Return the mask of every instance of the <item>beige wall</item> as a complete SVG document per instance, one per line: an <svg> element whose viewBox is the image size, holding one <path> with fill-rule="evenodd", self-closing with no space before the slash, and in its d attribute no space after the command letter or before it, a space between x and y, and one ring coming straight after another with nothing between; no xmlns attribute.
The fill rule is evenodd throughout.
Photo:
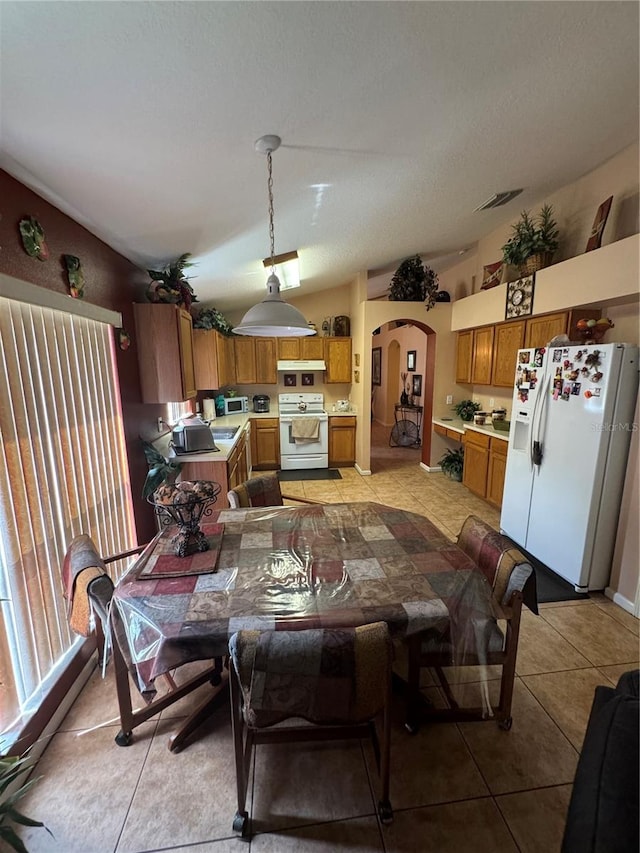
<svg viewBox="0 0 640 853"><path fill-rule="evenodd" d="M542 197L528 209L535 214L545 202L551 204L560 230L560 246L554 259L555 263L583 254L598 206L607 198L613 194L612 206L603 235L602 247L640 232L639 209L639 147L637 142L575 182L546 197ZM516 200L505 208L505 217L501 224L478 242L475 251L440 276L441 288L449 291L453 300L479 290L482 283L483 266L501 260L502 247L511 234L511 224L518 220L521 211ZM500 211L477 212L477 216L495 217ZM475 290L471 290L473 276L475 276ZM484 322L496 322L492 319Z"/></svg>

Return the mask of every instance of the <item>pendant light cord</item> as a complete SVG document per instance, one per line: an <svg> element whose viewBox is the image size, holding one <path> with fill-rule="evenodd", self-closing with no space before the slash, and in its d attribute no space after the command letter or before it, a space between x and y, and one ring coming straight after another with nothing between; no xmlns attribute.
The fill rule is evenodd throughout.
<svg viewBox="0 0 640 853"><path fill-rule="evenodd" d="M269 210L269 229L270 247L271 269L271 273L275 275L275 268L274 257L275 253L274 246L274 216L273 193L272 160L272 155L271 151L267 151L268 177L268 188Z"/></svg>

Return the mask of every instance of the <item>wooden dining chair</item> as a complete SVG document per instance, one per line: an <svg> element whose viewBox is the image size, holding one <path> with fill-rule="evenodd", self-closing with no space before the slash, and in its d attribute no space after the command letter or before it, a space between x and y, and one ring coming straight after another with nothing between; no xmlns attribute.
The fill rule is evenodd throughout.
<svg viewBox="0 0 640 853"><path fill-rule="evenodd" d="M73 539L65 555L62 570L63 594L68 603L68 616L71 629L80 636L89 637L95 630L99 659L105 664L108 644L104 641L110 631L110 607L114 589L114 584L107 572L106 565L141 553L148 546L144 545L103 558L99 553L92 539L86 534L81 534ZM169 691L140 710L134 711L132 706L128 670L117 641L125 642L127 637L123 634L113 641L113 651L118 699L122 729L116 736L115 741L120 747L132 744L132 729L208 681L216 687L221 684L224 659L215 657L213 665L178 686L170 672L162 674ZM178 734L170 739L170 747L174 752L181 748L188 735L209 716L211 698L206 698L191 715Z"/></svg>
<svg viewBox="0 0 640 853"><path fill-rule="evenodd" d="M490 620L481 632L466 631L464 649L455 648L450 631L443 634L428 631L410 638L408 642L408 695L406 728L414 734L417 730L422 713L419 698L420 668L433 667L450 706L446 709L428 709L423 716L430 721L459 721L495 719L502 730L510 730L512 723L511 711L522 604L524 599L529 607L537 613L534 570L527 559L510 541L479 518L471 515L464 522L456 544L469 556L491 584L497 617ZM454 696L443 668L499 664L502 669L498 705L492 704L489 697L485 695L485 704L475 707L461 707ZM498 624L498 618L506 623L504 633Z"/></svg>
<svg viewBox="0 0 640 853"><path fill-rule="evenodd" d="M390 746L390 710L392 647L387 626L383 621L351 629L309 629L297 631L267 631L242 630L231 637L229 645L232 722L236 770L238 806L233 822L233 831L247 838L251 833L250 821L245 807L252 752L255 744L371 737L381 783L381 794L378 810L381 821L386 824L394 819L389 797ZM381 711L383 717L381 745L374 721ZM278 723L297 718L298 724L279 727Z"/></svg>
<svg viewBox="0 0 640 853"><path fill-rule="evenodd" d="M275 506L282 506L285 499L312 505L321 505L326 502L282 493L280 487L280 482L277 474L268 474L253 478L237 485L227 495L231 509L240 508Z"/></svg>

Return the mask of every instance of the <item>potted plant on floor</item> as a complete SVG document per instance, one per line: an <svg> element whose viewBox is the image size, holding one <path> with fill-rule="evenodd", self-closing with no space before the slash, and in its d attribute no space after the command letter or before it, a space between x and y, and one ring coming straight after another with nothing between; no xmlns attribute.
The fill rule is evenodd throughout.
<svg viewBox="0 0 640 853"><path fill-rule="evenodd" d="M146 500L151 495L163 484L173 485L182 467L182 464L172 459L168 459L155 448L152 442L141 439L145 455L149 468L143 487L142 497Z"/></svg>
<svg viewBox="0 0 640 853"><path fill-rule="evenodd" d="M440 460L440 465L443 472L452 479L458 481L462 481L464 454L464 448L446 450Z"/></svg>
<svg viewBox="0 0 640 853"><path fill-rule="evenodd" d="M25 754L21 757L0 757L0 842L4 843L9 849L22 853L27 853L27 849L11 824L20 826L43 827L51 834L50 830L41 822L27 817L16 809L16 803L39 781L35 779L18 783L19 778L32 769Z"/></svg>

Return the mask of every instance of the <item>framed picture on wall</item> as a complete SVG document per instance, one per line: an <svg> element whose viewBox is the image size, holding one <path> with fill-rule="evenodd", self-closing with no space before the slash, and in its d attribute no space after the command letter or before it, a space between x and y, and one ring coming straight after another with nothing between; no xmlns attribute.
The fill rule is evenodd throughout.
<svg viewBox="0 0 640 853"><path fill-rule="evenodd" d="M374 347L372 350L372 385L381 386L381 355L382 347Z"/></svg>
<svg viewBox="0 0 640 853"><path fill-rule="evenodd" d="M412 393L414 397L421 397L422 393L422 375L415 374L412 378Z"/></svg>
<svg viewBox="0 0 640 853"><path fill-rule="evenodd" d="M284 373L284 385L287 387L296 387L296 374L290 374Z"/></svg>
<svg viewBox="0 0 640 853"><path fill-rule="evenodd" d="M416 367L416 351L407 351L407 371L415 371Z"/></svg>

